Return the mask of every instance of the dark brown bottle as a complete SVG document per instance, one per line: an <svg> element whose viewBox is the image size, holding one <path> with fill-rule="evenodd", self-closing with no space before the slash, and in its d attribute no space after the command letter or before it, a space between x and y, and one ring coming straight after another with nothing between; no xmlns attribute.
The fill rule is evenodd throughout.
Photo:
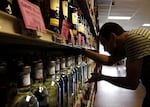
<svg viewBox="0 0 150 107"><path fill-rule="evenodd" d="M44 9L43 13L42 11L44 19L46 27L46 28L55 32L60 33L60 0L44 0L43 4L44 8Z"/></svg>

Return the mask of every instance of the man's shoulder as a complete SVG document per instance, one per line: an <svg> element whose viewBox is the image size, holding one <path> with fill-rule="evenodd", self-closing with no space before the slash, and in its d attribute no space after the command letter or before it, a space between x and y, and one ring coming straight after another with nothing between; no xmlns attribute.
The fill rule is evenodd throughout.
<svg viewBox="0 0 150 107"><path fill-rule="evenodd" d="M140 29L136 29L130 30L128 34L129 34L129 38L130 37L132 36L136 38L136 37L140 38L139 37L143 38L150 39L150 30L148 29L142 28L138 28ZM136 35L136 36L135 37L135 35Z"/></svg>

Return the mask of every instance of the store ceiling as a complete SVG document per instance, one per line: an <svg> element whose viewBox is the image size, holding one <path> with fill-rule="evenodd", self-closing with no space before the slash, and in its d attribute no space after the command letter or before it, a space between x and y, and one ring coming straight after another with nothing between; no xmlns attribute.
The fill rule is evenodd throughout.
<svg viewBox="0 0 150 107"><path fill-rule="evenodd" d="M99 16L98 16L100 28L105 22L115 22L119 24L126 30L130 30L136 28L143 27L141 26L145 23L150 23L150 0L96 0L95 3L98 7L98 12ZM131 19L129 20L111 20L106 18L111 15L116 16L131 16ZM150 29L150 27L145 27L149 29Z"/></svg>

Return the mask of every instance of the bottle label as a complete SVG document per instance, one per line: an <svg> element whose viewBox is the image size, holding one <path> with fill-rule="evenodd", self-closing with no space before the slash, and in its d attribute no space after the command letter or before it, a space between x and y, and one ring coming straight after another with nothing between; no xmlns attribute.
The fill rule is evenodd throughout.
<svg viewBox="0 0 150 107"><path fill-rule="evenodd" d="M21 85L25 86L29 86L30 84L30 73L23 75L22 78L23 81L22 82L23 84Z"/></svg>
<svg viewBox="0 0 150 107"><path fill-rule="evenodd" d="M50 18L50 25L56 26L59 27L59 19L54 18Z"/></svg>
<svg viewBox="0 0 150 107"><path fill-rule="evenodd" d="M64 16L68 17L68 1L62 1L63 13Z"/></svg>
<svg viewBox="0 0 150 107"><path fill-rule="evenodd" d="M68 36L70 27L70 24L66 21L68 20L63 20L62 25L61 33L61 37L65 40L68 40Z"/></svg>
<svg viewBox="0 0 150 107"><path fill-rule="evenodd" d="M39 80L43 79L43 69L38 69L34 72L36 72L35 75L35 79Z"/></svg>
<svg viewBox="0 0 150 107"><path fill-rule="evenodd" d="M58 10L59 12L59 6L60 8L59 1L60 0L50 0L50 9L54 10Z"/></svg>
<svg viewBox="0 0 150 107"><path fill-rule="evenodd" d="M77 35L77 30L76 29L72 29L72 31L73 35Z"/></svg>
<svg viewBox="0 0 150 107"><path fill-rule="evenodd" d="M72 22L73 24L77 24L77 12L73 13L72 14Z"/></svg>
<svg viewBox="0 0 150 107"><path fill-rule="evenodd" d="M60 71L60 63L58 61L56 64L56 71Z"/></svg>
<svg viewBox="0 0 150 107"><path fill-rule="evenodd" d="M51 75L55 74L55 66L53 66L49 68L49 75Z"/></svg>
<svg viewBox="0 0 150 107"><path fill-rule="evenodd" d="M65 67L65 62L63 62L61 63L61 67L63 70L66 66Z"/></svg>

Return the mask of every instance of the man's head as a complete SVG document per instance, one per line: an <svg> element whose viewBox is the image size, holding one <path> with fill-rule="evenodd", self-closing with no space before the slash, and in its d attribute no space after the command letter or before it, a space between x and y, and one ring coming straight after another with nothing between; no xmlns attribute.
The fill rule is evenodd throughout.
<svg viewBox="0 0 150 107"><path fill-rule="evenodd" d="M114 54L114 53L116 50L117 46L117 42L116 41L118 36L119 36L125 32L125 31L119 24L111 22L108 22L104 24L101 28L99 34L100 34L100 38L101 42L104 46L104 49L110 53L110 54Z"/></svg>

